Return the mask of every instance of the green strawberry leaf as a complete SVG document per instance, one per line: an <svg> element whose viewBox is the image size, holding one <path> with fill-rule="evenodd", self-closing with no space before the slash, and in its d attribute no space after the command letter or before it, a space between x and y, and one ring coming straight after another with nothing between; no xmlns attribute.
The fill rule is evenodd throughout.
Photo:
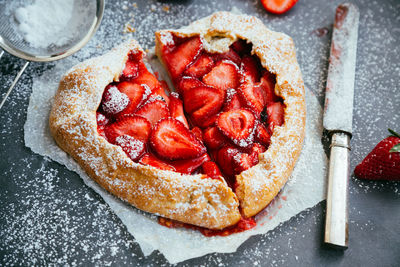
<svg viewBox="0 0 400 267"><path fill-rule="evenodd" d="M400 135L391 129L389 127L388 131L394 136L400 138Z"/></svg>
<svg viewBox="0 0 400 267"><path fill-rule="evenodd" d="M400 152L400 143L398 144L397 144L391 148L389 152Z"/></svg>

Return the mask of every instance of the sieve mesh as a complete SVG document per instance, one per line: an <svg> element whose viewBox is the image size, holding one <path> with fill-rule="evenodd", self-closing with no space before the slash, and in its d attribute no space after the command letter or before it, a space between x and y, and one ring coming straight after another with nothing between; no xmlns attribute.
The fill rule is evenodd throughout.
<svg viewBox="0 0 400 267"><path fill-rule="evenodd" d="M52 44L45 48L39 47L35 47L25 40L23 36L18 30L19 23L15 16L15 10L20 7L33 3L33 1L15 0L0 1L0 2L0 44L7 52L24 59L35 61L48 61L58 59L69 55L78 50L90 39L91 35L97 28L101 19L104 6L104 1L88 0L75 0L73 4L73 13L67 27L73 27L79 29L64 45L58 45Z"/></svg>

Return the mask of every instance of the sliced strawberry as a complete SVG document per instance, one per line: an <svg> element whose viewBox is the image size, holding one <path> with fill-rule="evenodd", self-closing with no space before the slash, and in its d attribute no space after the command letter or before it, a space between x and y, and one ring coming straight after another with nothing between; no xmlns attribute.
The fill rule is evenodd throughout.
<svg viewBox="0 0 400 267"><path fill-rule="evenodd" d="M152 92L153 91L157 88L162 86L161 85L160 83L154 75L148 71L144 63L142 61L138 63L139 69L139 75L135 78L131 80L134 83L140 84L140 85L144 84L148 86Z"/></svg>
<svg viewBox="0 0 400 267"><path fill-rule="evenodd" d="M169 88L168 84L165 80L161 80L159 81L161 85L161 86L164 90L165 93L166 91L169 95L171 93L171 89Z"/></svg>
<svg viewBox="0 0 400 267"><path fill-rule="evenodd" d="M167 104L168 105L170 100L168 96L166 94L163 87L159 86L153 89L151 93L148 97L149 99L152 98L159 98L161 97Z"/></svg>
<svg viewBox="0 0 400 267"><path fill-rule="evenodd" d="M242 70L243 74L250 78L253 83L255 83L259 81L260 79L260 74L259 70L261 69L261 66L259 62L256 57L247 55L245 55L242 59L241 68L241 72Z"/></svg>
<svg viewBox="0 0 400 267"><path fill-rule="evenodd" d="M197 87L205 86L205 84L196 78L191 77L187 76L185 76L180 79L180 80L177 87L179 92L179 93L183 94L190 89Z"/></svg>
<svg viewBox="0 0 400 267"><path fill-rule="evenodd" d="M186 174L192 174L195 170L201 166L206 162L208 162L211 160L208 154L205 152L202 156L192 159L180 160L176 160L170 163L173 167L174 165L175 170L178 172Z"/></svg>
<svg viewBox="0 0 400 267"><path fill-rule="evenodd" d="M200 78L201 77L210 71L214 65L214 61L213 60L210 56L206 54L201 54L193 64L188 67L184 73L184 75L191 76L196 78Z"/></svg>
<svg viewBox="0 0 400 267"><path fill-rule="evenodd" d="M195 126L197 127L193 127L191 130L191 131L199 140L203 142L203 135L202 131L199 127Z"/></svg>
<svg viewBox="0 0 400 267"><path fill-rule="evenodd" d="M183 105L182 101L179 97L179 94L174 92L173 91L170 95L170 100L169 104L170 116L180 121L188 128L189 128L189 126L184 113L183 109Z"/></svg>
<svg viewBox="0 0 400 267"><path fill-rule="evenodd" d="M282 14L286 12L292 8L297 2L299 0L261 0L261 2L265 9L269 12L276 14Z"/></svg>
<svg viewBox="0 0 400 267"><path fill-rule="evenodd" d="M259 161L259 157L257 156L261 153L264 153L266 151L266 147L258 143L254 143L249 154L252 161L252 166L257 165Z"/></svg>
<svg viewBox="0 0 400 267"><path fill-rule="evenodd" d="M177 78L182 74L185 69L199 54L203 46L201 39L197 36L198 37L193 37L187 40L181 44L172 52L165 55L167 66L173 79Z"/></svg>
<svg viewBox="0 0 400 267"><path fill-rule="evenodd" d="M122 77L121 77L123 80L128 79L132 79L138 76L139 67L138 66L137 62L136 62L129 60L125 63L125 67L122 74Z"/></svg>
<svg viewBox="0 0 400 267"><path fill-rule="evenodd" d="M221 110L224 100L225 92L219 89L206 86L201 87L193 88L185 92L184 97L184 105L185 111L191 115L191 118L195 124L200 127L206 127L210 125L214 122L216 114Z"/></svg>
<svg viewBox="0 0 400 267"><path fill-rule="evenodd" d="M259 123L256 128L256 133L255 140L263 145L267 147L269 146L271 137L267 129L263 124Z"/></svg>
<svg viewBox="0 0 400 267"><path fill-rule="evenodd" d="M128 135L120 135L122 136L118 136L115 140L115 144L121 147L131 160L134 161L138 160L144 153L146 148L145 143Z"/></svg>
<svg viewBox="0 0 400 267"><path fill-rule="evenodd" d="M149 91L146 92L146 87L142 86L142 85L130 82L125 81L118 84L117 86L120 92L124 93L129 99L129 103L125 109L117 115L122 116L128 114L133 114L136 110L139 105L143 102L146 97L146 93L147 94L151 92Z"/></svg>
<svg viewBox="0 0 400 267"><path fill-rule="evenodd" d="M204 130L203 136L204 142L209 149L217 149L221 147L228 142L228 139L220 132L218 128L214 126L215 127L210 127Z"/></svg>
<svg viewBox="0 0 400 267"><path fill-rule="evenodd" d="M97 125L97 132L99 135L100 136L101 136L107 140L107 138L104 132L105 126L103 125Z"/></svg>
<svg viewBox="0 0 400 267"><path fill-rule="evenodd" d="M263 109L265 105L266 94L264 90L258 85L254 84L249 77L245 77L242 83L239 88L239 91L242 97L242 98L247 104L250 107L256 112L257 116L259 116Z"/></svg>
<svg viewBox="0 0 400 267"><path fill-rule="evenodd" d="M216 64L216 66L208 73L203 77L203 82L208 85L221 89L225 90L229 88L237 88L239 85L239 78L240 80L238 69L236 65L232 61L224 60Z"/></svg>
<svg viewBox="0 0 400 267"><path fill-rule="evenodd" d="M219 130L235 144L241 147L248 147L252 145L254 138L255 118L252 112L245 109L237 109L221 113L218 117L216 123Z"/></svg>
<svg viewBox="0 0 400 267"><path fill-rule="evenodd" d="M110 85L111 86L107 86L104 92L102 100L102 108L104 112L110 115L114 115L122 111L127 108L130 103L130 99L129 98L124 92L120 92L116 86Z"/></svg>
<svg viewBox="0 0 400 267"><path fill-rule="evenodd" d="M98 134L103 137L106 138L104 131L105 125L109 124L110 120L103 114L99 112L96 112L97 130Z"/></svg>
<svg viewBox="0 0 400 267"><path fill-rule="evenodd" d="M139 108L135 114L146 118L151 124L152 125L156 124L158 121L164 118L169 117L169 110L167 105L163 100L157 99L149 99L151 100L147 101L144 105Z"/></svg>
<svg viewBox="0 0 400 267"><path fill-rule="evenodd" d="M227 98L224 104L223 111L227 111L231 110L244 108L246 107L246 103L244 103L244 102L237 92L236 90L228 90L226 99Z"/></svg>
<svg viewBox="0 0 400 267"><path fill-rule="evenodd" d="M145 118L140 116L134 115L127 115L122 117L114 123L107 125L105 129L105 133L110 143L114 144L117 137L124 135L128 135L137 139L145 143L146 143L149 137L151 129L151 123Z"/></svg>
<svg viewBox="0 0 400 267"><path fill-rule="evenodd" d="M265 94L264 102L265 104L269 104L271 102L278 102L280 98L275 94L275 84L276 82L275 75L271 74L270 72L266 71L262 77L259 84L260 88L262 88Z"/></svg>
<svg viewBox="0 0 400 267"><path fill-rule="evenodd" d="M267 106L268 120L268 128L270 131L272 133L275 127L280 126L284 123L284 105L280 102L276 102Z"/></svg>
<svg viewBox="0 0 400 267"><path fill-rule="evenodd" d="M232 146L226 146L218 150L216 161L221 170L226 176L230 177L234 175L234 167L233 163L234 159L235 156L240 153L240 151ZM228 182L233 182L229 180L228 180Z"/></svg>
<svg viewBox="0 0 400 267"><path fill-rule="evenodd" d="M247 54L247 55L250 54L252 48L252 44L247 43L245 40L239 39L231 45L231 47L235 52L241 56Z"/></svg>
<svg viewBox="0 0 400 267"><path fill-rule="evenodd" d="M253 166L253 161L249 154L245 153L237 153L233 158L233 162L234 172L235 174L239 174L244 171L248 169Z"/></svg>
<svg viewBox="0 0 400 267"><path fill-rule="evenodd" d="M214 55L216 61L224 60L229 60L236 64L238 66L239 66L241 61L241 57L237 54L233 48L230 48L228 52L217 54Z"/></svg>
<svg viewBox="0 0 400 267"><path fill-rule="evenodd" d="M222 174L219 168L216 163L212 162L213 161L210 161L206 162L202 165L203 173L212 178L213 179L221 179Z"/></svg>
<svg viewBox="0 0 400 267"><path fill-rule="evenodd" d="M155 125L150 137L150 144L154 151L161 157L165 159L171 160L184 159L189 159L198 157L207 151L202 143L187 129L183 123L173 118L167 118L161 120Z"/></svg>
<svg viewBox="0 0 400 267"><path fill-rule="evenodd" d="M139 160L139 163L146 165L149 165L157 168L161 170L166 170L175 171L175 168L171 165L167 163L162 160L158 159L158 158L151 154L147 153Z"/></svg>
<svg viewBox="0 0 400 267"><path fill-rule="evenodd" d="M97 125L101 125L102 126L107 125L110 121L105 115L99 112L96 112L96 117Z"/></svg>

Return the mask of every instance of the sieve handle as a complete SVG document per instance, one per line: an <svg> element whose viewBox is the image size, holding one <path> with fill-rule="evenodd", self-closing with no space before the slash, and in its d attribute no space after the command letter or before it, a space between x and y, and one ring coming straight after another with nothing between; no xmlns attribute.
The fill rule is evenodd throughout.
<svg viewBox="0 0 400 267"><path fill-rule="evenodd" d="M5 95L0 104L0 111L1 109L9 95L16 84L25 70L29 64L31 62L27 61L26 61L24 65L18 73L17 75L14 79L8 90ZM3 56L4 51L3 50L0 54L0 58L1 58L2 54Z"/></svg>

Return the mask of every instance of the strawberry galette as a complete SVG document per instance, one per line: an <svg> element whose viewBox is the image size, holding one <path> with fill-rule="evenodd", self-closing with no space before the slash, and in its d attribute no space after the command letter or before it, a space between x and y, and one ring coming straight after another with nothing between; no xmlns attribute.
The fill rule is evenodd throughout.
<svg viewBox="0 0 400 267"><path fill-rule="evenodd" d="M175 90L171 91L165 81L159 81L145 66L145 54L135 40L125 43L103 56L86 61L72 68L61 80L50 117L50 129L58 145L72 156L86 171L89 175L107 190L138 208L170 219L211 229L223 229L253 216L267 206L285 184L293 169L301 150L305 127L305 111L304 88L292 40L283 34L270 31L255 17L219 12L179 30L165 30L156 33L156 53L169 74Z"/></svg>

